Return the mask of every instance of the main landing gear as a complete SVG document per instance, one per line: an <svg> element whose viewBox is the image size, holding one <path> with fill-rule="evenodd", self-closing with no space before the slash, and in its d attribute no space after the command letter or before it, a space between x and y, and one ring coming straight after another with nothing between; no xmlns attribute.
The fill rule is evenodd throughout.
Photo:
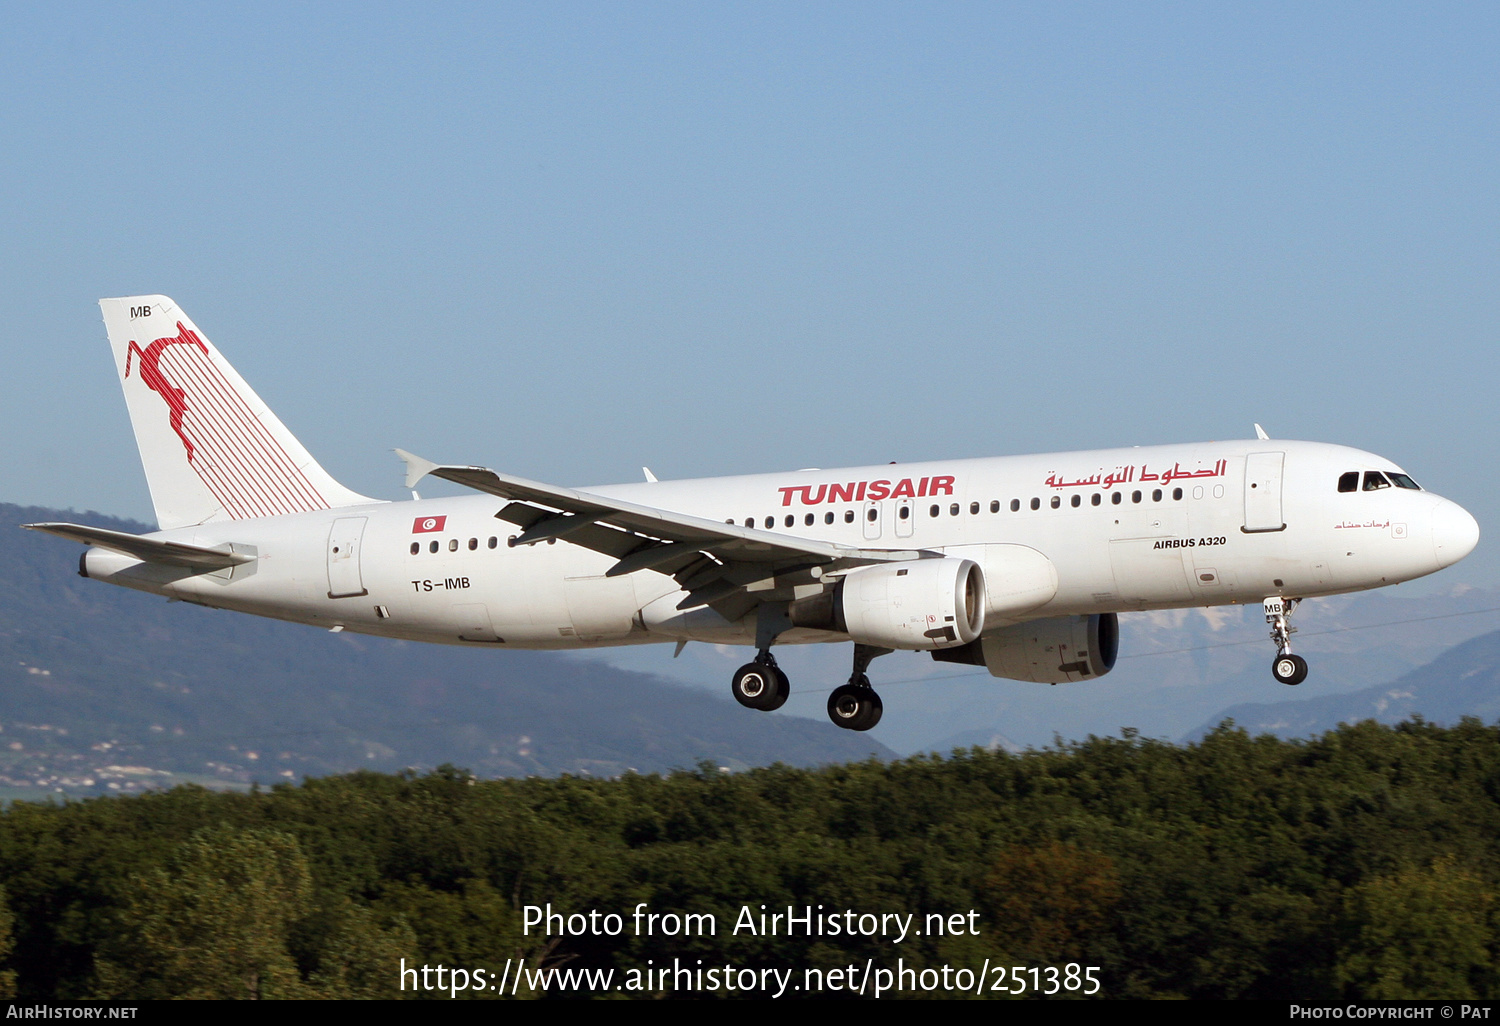
<svg viewBox="0 0 1500 1026"><path fill-rule="evenodd" d="M869 730L878 724L883 714L883 703L871 685L866 673L870 660L894 650L885 648L855 644L853 672L848 682L833 690L827 703L828 715L833 723L842 728L861 731ZM759 652L753 661L742 666L734 675L731 686L734 697L743 706L762 711L772 711L781 707L789 695L789 680L767 648Z"/></svg>
<svg viewBox="0 0 1500 1026"><path fill-rule="evenodd" d="M776 665L774 657L767 651L757 655L755 660L741 667L735 674L732 681L732 691L735 698L742 706L762 711L772 711L781 707L785 702L790 692L788 676Z"/></svg>
<svg viewBox="0 0 1500 1026"><path fill-rule="evenodd" d="M1281 683L1292 686L1302 683L1309 673L1307 660L1290 652L1290 636L1298 630L1289 623L1290 618L1302 599L1284 599L1278 596L1264 599L1263 605L1266 621L1271 625L1270 636L1277 647L1278 653L1273 663L1273 676Z"/></svg>
<svg viewBox="0 0 1500 1026"><path fill-rule="evenodd" d="M833 723L842 728L861 731L869 730L878 724L883 714L883 704L865 672L871 660L894 650L855 643L853 670L849 682L836 688L830 695L827 706L828 714Z"/></svg>

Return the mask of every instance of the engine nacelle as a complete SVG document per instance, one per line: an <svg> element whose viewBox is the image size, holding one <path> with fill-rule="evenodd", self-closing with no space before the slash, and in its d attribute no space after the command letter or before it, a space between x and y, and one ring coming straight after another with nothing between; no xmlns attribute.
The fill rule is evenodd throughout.
<svg viewBox="0 0 1500 1026"><path fill-rule="evenodd" d="M794 626L843 632L859 643L891 649L932 650L965 645L977 640L984 626L986 589L983 571L977 563L968 559L936 558L881 564L858 568L845 574L831 592L793 602L788 613Z"/></svg>
<svg viewBox="0 0 1500 1026"><path fill-rule="evenodd" d="M932 654L935 660L986 666L992 676L1043 683L1073 682L1103 676L1113 668L1118 654L1119 629L1116 613L1054 617L1025 622L988 633L974 643Z"/></svg>

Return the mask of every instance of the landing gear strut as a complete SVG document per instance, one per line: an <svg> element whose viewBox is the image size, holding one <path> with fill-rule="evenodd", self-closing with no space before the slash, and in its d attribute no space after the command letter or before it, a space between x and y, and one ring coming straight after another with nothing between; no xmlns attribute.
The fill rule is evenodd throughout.
<svg viewBox="0 0 1500 1026"><path fill-rule="evenodd" d="M859 731L869 730L879 723L883 713L883 703L871 685L865 672L871 660L894 650L855 643L853 671L849 682L835 689L829 697L827 708L830 719L836 726Z"/></svg>
<svg viewBox="0 0 1500 1026"><path fill-rule="evenodd" d="M1292 653L1290 649L1290 636L1298 630L1289 624L1290 618L1302 599L1284 599L1278 596L1264 599L1263 606L1266 620L1271 626L1270 637L1277 647L1278 653L1273 663L1273 676L1281 683L1294 686L1303 682L1309 673L1306 659Z"/></svg>

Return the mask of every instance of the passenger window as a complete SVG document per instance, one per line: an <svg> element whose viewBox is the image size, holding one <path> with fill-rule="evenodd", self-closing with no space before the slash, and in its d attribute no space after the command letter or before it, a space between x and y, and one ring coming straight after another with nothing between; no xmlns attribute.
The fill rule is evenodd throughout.
<svg viewBox="0 0 1500 1026"><path fill-rule="evenodd" d="M1120 504L1122 500L1122 493L1118 492L1113 492L1111 500L1113 504Z"/></svg>
<svg viewBox="0 0 1500 1026"><path fill-rule="evenodd" d="M940 507L935 504L931 506L929 511L930 517L935 518L940 515Z"/></svg>
<svg viewBox="0 0 1500 1026"><path fill-rule="evenodd" d="M1013 499L1010 504L1010 508L1012 512L1018 512L1020 508L1020 499Z"/></svg>
<svg viewBox="0 0 1500 1026"><path fill-rule="evenodd" d="M960 511L960 507L958 503L953 503L950 507L950 515L955 516L959 515Z"/></svg>
<svg viewBox="0 0 1500 1026"><path fill-rule="evenodd" d="M878 517L878 507L871 507L867 513L867 520L870 522L874 522Z"/></svg>
<svg viewBox="0 0 1500 1026"><path fill-rule="evenodd" d="M1081 504L1081 495L1075 493L1071 498L1071 507L1078 508Z"/></svg>
<svg viewBox="0 0 1500 1026"><path fill-rule="evenodd" d="M980 513L980 503L976 501L970 503L970 514L973 515Z"/></svg>
<svg viewBox="0 0 1500 1026"><path fill-rule="evenodd" d="M468 545L469 550L472 551L477 550L478 546L478 538L470 538Z"/></svg>
<svg viewBox="0 0 1500 1026"><path fill-rule="evenodd" d="M1134 491L1132 494L1132 503L1140 503L1142 499L1142 493L1139 491Z"/></svg>
<svg viewBox="0 0 1500 1026"><path fill-rule="evenodd" d="M989 508L990 514L998 513L1000 509L1000 502L997 500L992 500Z"/></svg>
<svg viewBox="0 0 1500 1026"><path fill-rule="evenodd" d="M1102 501L1102 493L1094 493L1091 498L1091 504L1098 507Z"/></svg>
<svg viewBox="0 0 1500 1026"><path fill-rule="evenodd" d="M825 513L824 522L829 525L833 524L835 520L834 512L830 511Z"/></svg>
<svg viewBox="0 0 1500 1026"><path fill-rule="evenodd" d="M1183 497L1183 489L1179 487L1173 489L1173 497L1174 501L1180 501Z"/></svg>
<svg viewBox="0 0 1500 1026"><path fill-rule="evenodd" d="M853 523L856 515L852 509L850 510L846 510L844 517L845 523Z"/></svg>
<svg viewBox="0 0 1500 1026"><path fill-rule="evenodd" d="M1040 509L1040 498L1033 497L1030 501L1030 508L1034 511Z"/></svg>
<svg viewBox="0 0 1500 1026"><path fill-rule="evenodd" d="M764 528L768 530L774 528L775 521L773 516L767 516L764 521Z"/></svg>
<svg viewBox="0 0 1500 1026"><path fill-rule="evenodd" d="M420 551L420 543L416 542L412 542L410 548L410 555L418 555Z"/></svg>
<svg viewBox="0 0 1500 1026"><path fill-rule="evenodd" d="M497 537L492 536L488 538L487 544L489 549L496 549L498 542Z"/></svg>
<svg viewBox="0 0 1500 1026"><path fill-rule="evenodd" d="M448 548L450 552L457 551L458 547L458 541L455 537L455 539L450 539L449 543Z"/></svg>
<svg viewBox="0 0 1500 1026"><path fill-rule="evenodd" d="M1372 491L1390 487L1390 483L1385 479L1384 475L1379 472L1366 471L1364 474L1363 491Z"/></svg>
<svg viewBox="0 0 1500 1026"><path fill-rule="evenodd" d="M1163 497L1163 493L1161 489L1153 490L1152 497L1152 502L1160 502Z"/></svg>
<svg viewBox="0 0 1500 1026"><path fill-rule="evenodd" d="M1359 478L1359 472L1354 471L1344 473L1339 477L1337 488L1338 492L1354 492L1358 490Z"/></svg>
<svg viewBox="0 0 1500 1026"><path fill-rule="evenodd" d="M785 518L785 526L789 528L795 525L795 515L788 514Z"/></svg>
<svg viewBox="0 0 1500 1026"><path fill-rule="evenodd" d="M435 539L430 544L430 553L437 553L439 549L439 544Z"/></svg>
<svg viewBox="0 0 1500 1026"><path fill-rule="evenodd" d="M1399 488L1415 490L1421 490L1415 481L1406 474L1396 473L1389 473L1388 476L1395 484Z"/></svg>
<svg viewBox="0 0 1500 1026"><path fill-rule="evenodd" d="M1051 509L1056 509L1060 508L1061 502L1061 498L1057 495L1052 495L1050 502Z"/></svg>
<svg viewBox="0 0 1500 1026"><path fill-rule="evenodd" d="M903 504L899 508L898 513L899 519L904 520L909 519L911 510L908 505Z"/></svg>
<svg viewBox="0 0 1500 1026"><path fill-rule="evenodd" d="M805 526L812 526L815 521L815 515L811 513L807 513L804 518Z"/></svg>
<svg viewBox="0 0 1500 1026"><path fill-rule="evenodd" d="M744 525L747 528L754 528L755 524L755 521L753 517L745 518Z"/></svg>

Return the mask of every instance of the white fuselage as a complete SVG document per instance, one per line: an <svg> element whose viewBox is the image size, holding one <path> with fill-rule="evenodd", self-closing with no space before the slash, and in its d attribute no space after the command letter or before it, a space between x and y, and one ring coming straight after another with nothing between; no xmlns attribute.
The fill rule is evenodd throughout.
<svg viewBox="0 0 1500 1026"><path fill-rule="evenodd" d="M1005 622L1071 614L1259 602L1267 596L1318 596L1373 588L1426 575L1463 558L1478 537L1473 518L1449 500L1411 487L1338 491L1340 475L1358 471L1400 472L1389 460L1351 448L1310 442L1249 440L605 486L589 489L595 494L760 530L874 549L917 549L984 560L985 546L1026 546L1055 567L1056 593ZM326 627L423 641L547 649L683 640L752 645L756 636L754 611L731 622L706 606L679 612L684 593L672 577L649 569L606 578L616 558L560 540L510 547L519 528L495 517L506 501L479 494L452 498L379 503L182 528L151 537L254 554L254 561L211 573L151 564L95 547L84 556L87 576L197 603ZM791 629L777 643L848 640L830 631Z"/></svg>

